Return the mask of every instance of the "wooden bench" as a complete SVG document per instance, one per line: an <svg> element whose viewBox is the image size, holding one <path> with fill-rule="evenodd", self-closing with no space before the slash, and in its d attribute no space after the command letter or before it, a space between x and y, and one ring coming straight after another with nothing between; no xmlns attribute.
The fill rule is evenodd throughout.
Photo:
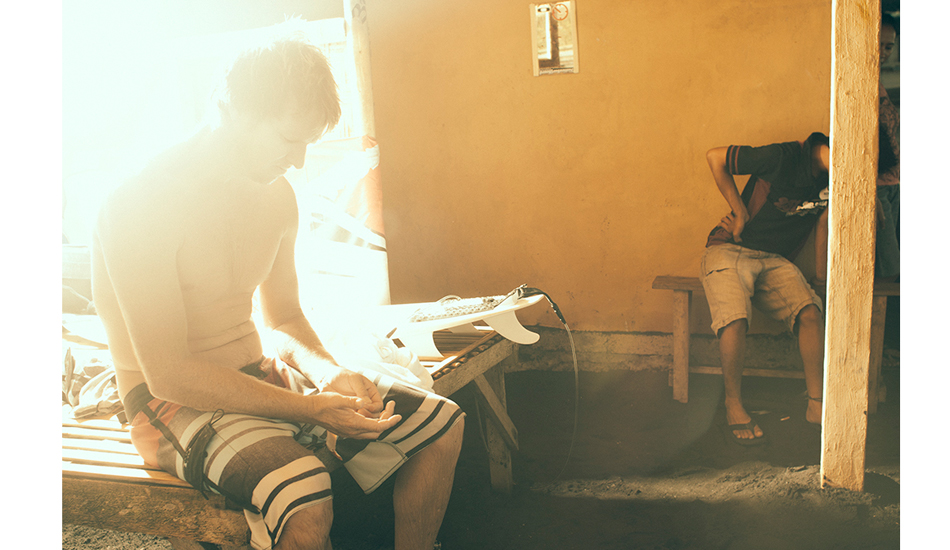
<svg viewBox="0 0 950 550"><path fill-rule="evenodd" d="M62 465L63 523L88 526L112 530L138 532L167 537L179 550L204 548L194 541L217 544L224 548L246 548L250 535L243 512L218 495L210 494L207 500L188 484L164 472L145 465L131 444L127 428L116 419L79 421L69 420L64 409L62 436ZM435 345L445 354L440 361L423 361L423 365L433 374L435 392L448 397L470 382L474 383L490 422L486 423L486 438L492 486L497 491L510 492L512 485L511 452L518 449L518 432L507 415L503 363L514 358L517 345L486 327L477 327L478 333L456 333L441 331L432 334ZM327 452L321 456L332 468L340 464Z"/></svg>
<svg viewBox="0 0 950 550"><path fill-rule="evenodd" d="M721 374L721 367L689 365L690 333L690 309L693 292L703 292L703 287L698 277L658 276L653 280L652 289L673 290L673 362L670 372L670 384L673 388L673 398L684 403L688 401L688 373ZM883 354L883 340L887 301L887 296L900 296L900 283L877 283L874 287L871 336L871 360L869 376L869 396L876 396L869 400L869 413L875 413L878 402L884 401L885 393L881 375L881 366ZM803 372L799 370L781 369L744 368L743 375L804 378ZM825 287L817 287L816 292L820 295L824 295Z"/></svg>

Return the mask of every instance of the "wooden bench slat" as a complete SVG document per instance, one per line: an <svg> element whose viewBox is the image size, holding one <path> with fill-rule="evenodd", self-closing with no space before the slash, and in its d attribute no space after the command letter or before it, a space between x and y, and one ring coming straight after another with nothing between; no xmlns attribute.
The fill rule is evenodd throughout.
<svg viewBox="0 0 950 550"><path fill-rule="evenodd" d="M130 435L127 430L117 430L115 431L80 427L76 428L64 426L62 431L63 439L82 439L112 441L131 443Z"/></svg>
<svg viewBox="0 0 950 550"><path fill-rule="evenodd" d="M499 336L492 336L473 345L472 349L460 354L457 358L445 360L444 365L432 375L435 380L434 389L437 394L448 396L456 392L477 376L482 374L513 353L516 344Z"/></svg>
<svg viewBox="0 0 950 550"><path fill-rule="evenodd" d="M160 470L147 470L139 468L121 468L89 464L79 464L63 461L62 466L62 474L64 478L112 480L130 483L184 487L194 490L188 483Z"/></svg>
<svg viewBox="0 0 950 550"><path fill-rule="evenodd" d="M62 459L71 463L82 464L99 465L109 467L137 468L149 470L153 470L157 469L146 464L142 458L137 454L130 454L110 452L105 452L97 450L79 449L63 448Z"/></svg>
<svg viewBox="0 0 950 550"><path fill-rule="evenodd" d="M63 427L93 429L118 432L127 432L128 428L120 423L114 418L109 419L96 419L77 421L63 421L62 423Z"/></svg>
<svg viewBox="0 0 950 550"><path fill-rule="evenodd" d="M107 440L77 439L69 439L67 438L62 440L62 445L63 449L85 450L127 455L133 455L138 456L136 449L131 443L120 442Z"/></svg>
<svg viewBox="0 0 950 550"><path fill-rule="evenodd" d="M669 276L656 276L651 287L655 289L692 291L704 292L704 289L699 277ZM878 296L900 296L900 282L879 282L874 283L873 295ZM817 293L822 294L825 292L825 287L822 283L814 286Z"/></svg>
<svg viewBox="0 0 950 550"><path fill-rule="evenodd" d="M658 276L653 280L652 289L680 290L699 291L703 291L703 287L698 277L664 276Z"/></svg>

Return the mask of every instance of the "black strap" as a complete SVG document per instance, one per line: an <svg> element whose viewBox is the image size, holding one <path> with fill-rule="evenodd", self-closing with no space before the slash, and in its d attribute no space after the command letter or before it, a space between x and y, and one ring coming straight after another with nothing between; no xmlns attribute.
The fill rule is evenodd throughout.
<svg viewBox="0 0 950 550"><path fill-rule="evenodd" d="M126 409L129 413L130 420L134 419L139 413L145 414L151 425L161 432L164 437L173 445L178 453L184 458L186 452L177 438L159 418L157 411L162 409L167 405L167 401L160 402L154 411L148 407L148 403L155 399L148 389L147 385L143 383L137 386L130 391L123 402Z"/></svg>
<svg viewBox="0 0 950 550"><path fill-rule="evenodd" d="M146 384L142 383L132 389L125 397L122 401L127 414L130 423L146 406L154 397L150 392Z"/></svg>
<svg viewBox="0 0 950 550"><path fill-rule="evenodd" d="M205 425L200 428L190 440L187 447L183 453L180 451L183 461L183 471L185 480L194 487L207 499L205 492L207 486L214 486L206 477L203 469L207 455L207 447L211 439L216 433L213 424L223 416L223 411L219 409Z"/></svg>
<svg viewBox="0 0 950 550"><path fill-rule="evenodd" d="M200 492L204 498L209 499L205 492L208 486L246 509L259 513L254 505L224 491L208 479L204 472L204 467L208 444L216 432L213 425L224 415L223 410L217 410L206 424L199 429L184 448L176 436L159 418L160 411L170 404L166 401L160 401L154 410L147 405L156 398L148 390L147 385L143 383L130 390L123 401L130 421L140 412L145 414L149 421L174 447L183 460L184 480ZM266 374L260 368L262 360L246 366L241 369L243 373L262 379Z"/></svg>

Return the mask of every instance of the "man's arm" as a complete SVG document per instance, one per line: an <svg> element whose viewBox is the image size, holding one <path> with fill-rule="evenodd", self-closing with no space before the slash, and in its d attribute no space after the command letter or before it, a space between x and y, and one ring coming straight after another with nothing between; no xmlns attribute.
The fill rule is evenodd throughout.
<svg viewBox="0 0 950 550"><path fill-rule="evenodd" d="M730 215L723 217L719 225L732 233L735 242L741 242L741 234L746 223L750 218L747 208L742 200L733 176L727 168L727 157L728 147L718 147L707 151L707 160L715 181L720 192L726 200L731 209Z"/></svg>
<svg viewBox="0 0 950 550"><path fill-rule="evenodd" d="M294 208L289 209L286 218L289 222L282 239L270 273L260 287L261 306L265 324L278 336L281 359L304 375L322 392L330 391L359 398L361 413L371 417L378 416L384 409L382 400L375 385L364 376L341 367L326 349L304 314L299 301L299 289L294 256L297 227L297 210L292 188L285 182L276 182L271 185L286 185L285 191L289 194L288 201Z"/></svg>
<svg viewBox="0 0 950 550"><path fill-rule="evenodd" d="M178 278L176 255L183 236L175 232L181 225L166 212L162 212L151 206L161 201L137 200L107 203L97 229L106 268L139 365L153 396L200 410L222 410L317 424L353 437L374 437L391 424L365 418L355 413L362 405L356 398L333 394L300 395L259 381L236 370L209 362L193 355L188 348L186 312Z"/></svg>
<svg viewBox="0 0 950 550"><path fill-rule="evenodd" d="M197 358L189 351L186 312L177 272L177 251L183 239L174 212L149 209L144 204L163 204L162 197L136 197L132 195L152 192L140 188L134 191L122 190L105 205L97 226L98 237L107 276L114 292L119 311L127 329L135 357L153 395L159 398L202 410L223 409L238 412L254 412L265 404L255 404L253 399L260 391L236 371ZM252 396L239 402L236 397L242 395Z"/></svg>

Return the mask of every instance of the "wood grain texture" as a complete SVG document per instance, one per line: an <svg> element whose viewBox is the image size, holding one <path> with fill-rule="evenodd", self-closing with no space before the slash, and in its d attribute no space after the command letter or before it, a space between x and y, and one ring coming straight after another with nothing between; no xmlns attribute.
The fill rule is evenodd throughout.
<svg viewBox="0 0 950 550"><path fill-rule="evenodd" d="M249 532L243 511L225 509L224 497L210 494L207 501L198 492L189 486L180 487L133 484L115 480L81 479L63 476L63 523L93 526L97 528L145 533L160 536L171 536L220 544L243 545L249 543Z"/></svg>
<svg viewBox="0 0 950 550"><path fill-rule="evenodd" d="M864 486L865 453L868 403L867 387L870 361L870 341L872 312L876 182L880 6L880 0L834 0L832 7L832 111L831 190L829 224L829 269L827 293L821 476L821 485L861 491Z"/></svg>

